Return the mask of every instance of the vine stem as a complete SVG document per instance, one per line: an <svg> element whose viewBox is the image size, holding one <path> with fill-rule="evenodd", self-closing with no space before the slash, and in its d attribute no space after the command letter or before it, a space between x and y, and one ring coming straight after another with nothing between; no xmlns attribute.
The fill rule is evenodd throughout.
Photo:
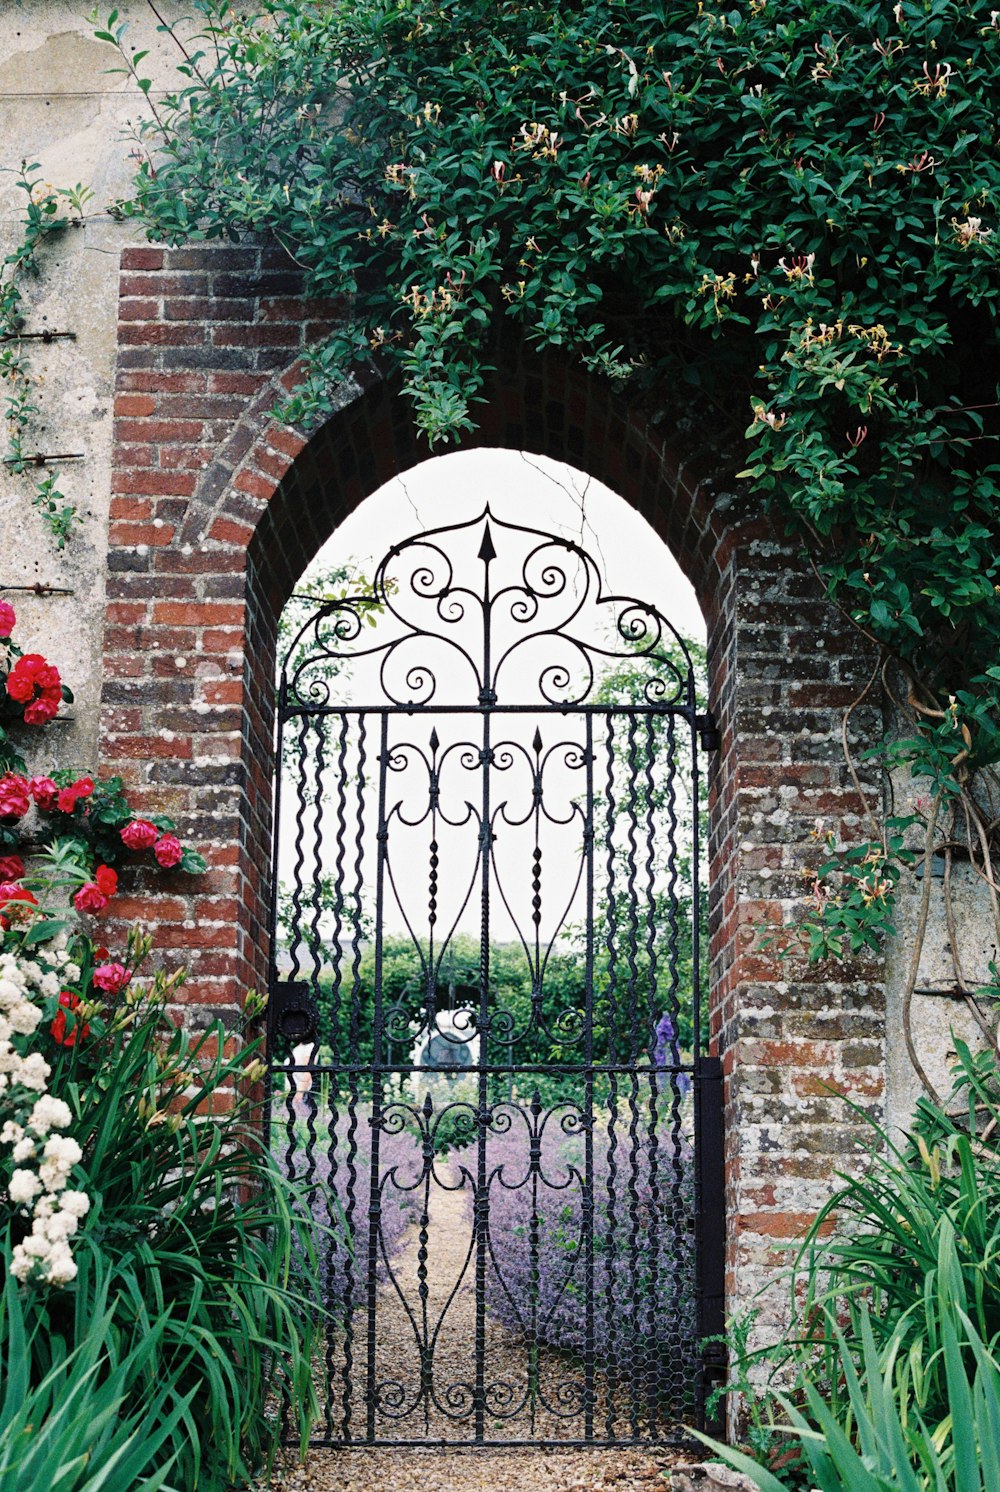
<svg viewBox="0 0 1000 1492"><path fill-rule="evenodd" d="M902 1017L904 1039L909 1059L923 1087L934 1102L940 1106L944 1101L931 1081L917 1053L911 1025L913 996L918 976L929 914L931 889L931 863L934 835L941 802L940 794L934 798L927 820L923 861L923 886L909 969L904 987Z"/></svg>

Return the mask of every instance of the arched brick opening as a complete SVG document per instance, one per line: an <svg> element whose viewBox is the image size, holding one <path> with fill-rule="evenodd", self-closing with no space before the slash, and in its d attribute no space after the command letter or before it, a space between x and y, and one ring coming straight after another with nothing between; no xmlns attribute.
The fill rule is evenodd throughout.
<svg viewBox="0 0 1000 1492"><path fill-rule="evenodd" d="M122 772L141 803L175 814L184 833L208 849L208 881L163 894L137 889L120 914L156 920L159 948L184 956L191 970L177 1013L233 1015L248 988L265 982L273 759L272 694L276 618L301 572L346 514L387 480L430 454L413 429L406 402L385 382L345 389L340 408L308 442L275 422L270 412L299 350L333 308L308 306L283 260L267 249L128 250L123 265L115 492L109 561L102 752L105 770ZM601 480L641 511L671 548L694 585L708 622L711 700L723 743L710 770L711 1030L726 1073L729 1300L747 1299L774 1271L773 1242L799 1233L866 1137L864 1127L828 1090L834 1086L877 1112L884 1082L881 968L816 972L760 948L760 930L784 920L798 896L816 817L853 830L863 809L840 755L840 711L855 697L865 665L856 643L780 537L733 492L724 452L712 451L712 433L652 422L568 362L513 354L487 389L474 444L519 449L569 462Z"/></svg>

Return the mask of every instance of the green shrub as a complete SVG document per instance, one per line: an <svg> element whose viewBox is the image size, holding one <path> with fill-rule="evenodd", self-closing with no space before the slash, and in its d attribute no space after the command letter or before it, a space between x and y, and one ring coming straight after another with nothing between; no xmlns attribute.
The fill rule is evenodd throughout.
<svg viewBox="0 0 1000 1492"><path fill-rule="evenodd" d="M0 1297L0 1486L22 1492L107 1492L127 1488L131 1492L168 1492L176 1483L169 1477L177 1455L170 1453L170 1441L189 1406L193 1390L183 1398L169 1385L145 1397L141 1386L160 1347L167 1322L166 1315L143 1337L125 1347L114 1327L114 1308L107 1305L109 1280L106 1275L95 1293L94 1310L72 1352L57 1338L46 1341L44 1352L51 1364L41 1377L34 1373L37 1341L46 1324L37 1314L31 1327L15 1279L9 1275Z"/></svg>
<svg viewBox="0 0 1000 1492"><path fill-rule="evenodd" d="M788 1393L773 1393L758 1412L754 1449L774 1466L776 1449L798 1448L800 1465L779 1477L737 1452L716 1447L729 1463L747 1472L765 1492L802 1485L828 1492L874 1492L884 1487L915 1492L985 1492L1000 1487L1000 1157L994 1147L1000 1116L1000 1064L993 1049L974 1055L959 1042L956 1089L947 1108L921 1099L909 1138L897 1148L878 1130L865 1173L849 1179L818 1215L794 1269L800 1331L787 1347L769 1356L792 1379ZM834 1215L838 1232L825 1237Z"/></svg>
<svg viewBox="0 0 1000 1492"><path fill-rule="evenodd" d="M147 1399L143 1433L153 1436L167 1419L172 1427L163 1444L182 1492L222 1488L247 1479L274 1454L285 1420L305 1445L316 1404L309 1366L318 1308L312 1219L253 1132L245 1104L215 1117L207 1111L211 1094L241 1083L253 1048L224 1056L225 1030L212 1027L193 1047L154 1002L134 1006L134 1021L111 1022L101 1042L65 1048L53 1065L52 1090L68 1101L75 1117L69 1132L81 1146L93 1205L73 1248L79 1274L71 1291L41 1297L51 1329L70 1343L84 1338L107 1290L112 1328L127 1342L154 1333L155 1343L125 1400L126 1411ZM170 1385L171 1397L158 1396L160 1385Z"/></svg>

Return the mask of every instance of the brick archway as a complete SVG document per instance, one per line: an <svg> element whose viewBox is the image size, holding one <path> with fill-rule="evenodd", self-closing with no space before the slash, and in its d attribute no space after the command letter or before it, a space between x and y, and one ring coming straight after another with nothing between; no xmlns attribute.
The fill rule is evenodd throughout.
<svg viewBox="0 0 1000 1492"><path fill-rule="evenodd" d="M159 948L191 968L177 1016L233 1015L247 988L264 983L271 830L272 686L276 619L297 578L344 516L385 482L430 454L413 430L405 402L379 380L344 390L340 408L307 443L269 414L300 350L337 308L304 301L298 278L275 250L250 248L130 249L123 257L114 496L110 539L102 725L102 766L127 778L140 804L174 814L187 836L207 849L209 880L155 894L138 885L120 913L156 921ZM853 831L863 808L840 755L840 711L858 693L865 660L811 577L731 487L724 453L709 451L710 435L646 423L600 383L561 360L513 357L488 388L475 445L504 446L568 462L606 483L639 510L664 538L695 587L708 623L711 697L722 740L710 779L711 1029L726 1070L728 1281L731 1302L748 1299L774 1269L771 1244L799 1232L828 1194L832 1172L850 1165L867 1132L828 1090L836 1087L877 1112L884 1075L881 968L839 971L838 983L760 950L758 931L786 919L798 896L817 816Z"/></svg>

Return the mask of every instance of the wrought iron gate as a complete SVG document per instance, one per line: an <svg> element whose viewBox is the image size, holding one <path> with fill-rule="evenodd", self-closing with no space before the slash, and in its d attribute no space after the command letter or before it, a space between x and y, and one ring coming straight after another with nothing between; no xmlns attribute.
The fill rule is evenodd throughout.
<svg viewBox="0 0 1000 1492"><path fill-rule="evenodd" d="M719 1063L701 1054L698 743L712 728L698 711L692 662L681 638L653 606L603 593L595 563L576 543L499 520L487 509L474 520L417 535L390 549L366 595L320 604L290 644L280 680L276 885L270 1013L271 1144L307 1190L319 1222L326 1333L319 1443L667 1443L701 1420L714 1358L702 1339L721 1329L723 1206Z"/></svg>

